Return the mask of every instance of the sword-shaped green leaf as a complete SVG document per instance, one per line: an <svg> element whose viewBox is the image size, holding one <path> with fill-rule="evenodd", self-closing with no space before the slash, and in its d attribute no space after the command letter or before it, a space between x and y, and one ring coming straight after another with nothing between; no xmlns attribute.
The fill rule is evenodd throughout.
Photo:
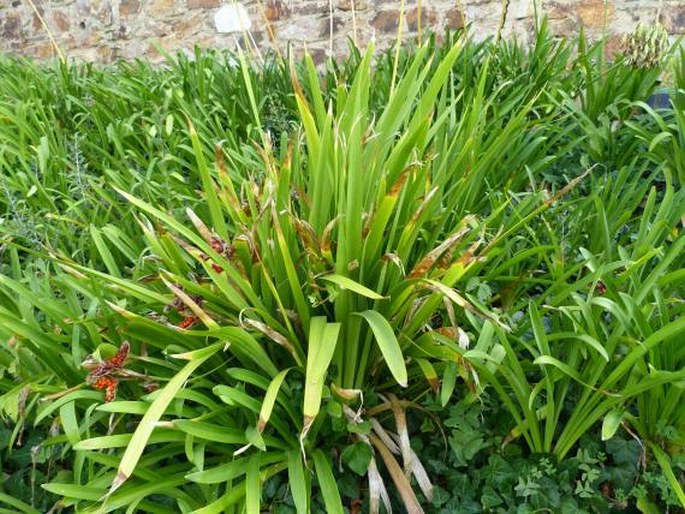
<svg viewBox="0 0 685 514"><path fill-rule="evenodd" d="M311 319L309 335L304 398L304 434L318 413L320 408L324 380L337 343L341 323L327 323L326 317L316 317Z"/></svg>
<svg viewBox="0 0 685 514"><path fill-rule="evenodd" d="M355 314L364 318L368 323L371 328L381 352L387 365L396 381L403 387L407 387L407 372L401 348L392 328L389 323L378 311L368 310L363 312Z"/></svg>

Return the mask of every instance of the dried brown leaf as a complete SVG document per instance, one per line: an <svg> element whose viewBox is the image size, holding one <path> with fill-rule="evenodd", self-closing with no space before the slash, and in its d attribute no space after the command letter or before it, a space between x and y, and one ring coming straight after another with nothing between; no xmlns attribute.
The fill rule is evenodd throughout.
<svg viewBox="0 0 685 514"><path fill-rule="evenodd" d="M388 493L383 480L380 474L374 457L372 458L369 464L368 472L370 503L370 514L379 514L380 510L380 501L382 501L386 511L388 514L392 513L392 509Z"/></svg>
<svg viewBox="0 0 685 514"><path fill-rule="evenodd" d="M462 227L451 235L416 264L408 276L408 278L418 278L424 276L434 265L443 254L467 234L472 230L468 223L473 217L469 216L462 221Z"/></svg>
<svg viewBox="0 0 685 514"><path fill-rule="evenodd" d="M388 471L402 499L408 514L423 514L424 512L412 488L410 483L402 472L401 468L386 445L374 434L370 434L369 438L371 442L381 456Z"/></svg>
<svg viewBox="0 0 685 514"><path fill-rule="evenodd" d="M255 329L262 333L284 348L293 355L296 355L295 349L290 341L284 336L278 332L272 329L265 324L259 321L248 318L241 317L241 325Z"/></svg>
<svg viewBox="0 0 685 514"><path fill-rule="evenodd" d="M388 397L390 401L396 425L400 446L402 456L405 475L410 479L412 466L411 449L405 411L399 403L398 398L393 394L389 394Z"/></svg>

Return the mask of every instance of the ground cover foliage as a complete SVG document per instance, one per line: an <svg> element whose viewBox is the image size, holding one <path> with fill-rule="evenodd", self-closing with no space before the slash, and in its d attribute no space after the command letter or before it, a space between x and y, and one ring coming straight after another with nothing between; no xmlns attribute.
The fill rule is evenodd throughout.
<svg viewBox="0 0 685 514"><path fill-rule="evenodd" d="M658 31L642 29L624 43L624 54L606 59L603 42L553 40L543 25L530 49L508 40L476 42L460 32L385 53L353 49L351 57L318 70L310 59L274 59L262 67L249 64L247 56L204 52L170 58L162 68L135 61L114 66L41 65L22 60L0 58L0 237L0 430L0 512L409 512L681 512L685 504L684 302L685 52L667 48ZM664 77L669 81L670 108L656 110L647 102Z"/></svg>

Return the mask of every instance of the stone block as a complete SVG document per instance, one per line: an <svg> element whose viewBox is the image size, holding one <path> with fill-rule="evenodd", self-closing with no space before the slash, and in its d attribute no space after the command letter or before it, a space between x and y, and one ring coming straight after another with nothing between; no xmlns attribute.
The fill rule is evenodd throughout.
<svg viewBox="0 0 685 514"><path fill-rule="evenodd" d="M401 11L397 9L391 9L378 12L371 22L372 26L379 31L385 33L393 33L397 31L399 20L401 16ZM434 8L423 7L420 12L421 24L422 29L433 27L437 22L438 18ZM405 16L406 24L404 29L409 32L414 32L418 31L419 23L419 8L413 8L406 11Z"/></svg>
<svg viewBox="0 0 685 514"><path fill-rule="evenodd" d="M300 0L291 4L293 15L302 16L306 16L314 14L327 14L330 10L328 1L311 0L307 1Z"/></svg>
<svg viewBox="0 0 685 514"><path fill-rule="evenodd" d="M115 8L113 4L113 0L106 0L97 2L93 2L88 0L77 0L71 8L72 23L76 18L89 27L98 26L110 26L114 21Z"/></svg>
<svg viewBox="0 0 685 514"><path fill-rule="evenodd" d="M138 13L140 9L140 4L139 0L121 0L119 7L119 15L125 17L134 15Z"/></svg>
<svg viewBox="0 0 685 514"><path fill-rule="evenodd" d="M328 56L326 51L320 48L315 48L308 51L314 63L317 65L323 64L327 60Z"/></svg>
<svg viewBox="0 0 685 514"><path fill-rule="evenodd" d="M601 28L610 23L613 16L614 10L613 3L609 1L599 0L586 0L579 3L575 9L579 20L584 26L591 28Z"/></svg>
<svg viewBox="0 0 685 514"><path fill-rule="evenodd" d="M202 13L193 12L179 20L170 27L178 38L182 40L186 39L192 41L195 34L204 29L210 23Z"/></svg>
<svg viewBox="0 0 685 514"><path fill-rule="evenodd" d="M353 10L359 12L368 10L370 8L370 4L369 0L339 0L337 6L338 9L344 11L351 11Z"/></svg>
<svg viewBox="0 0 685 514"><path fill-rule="evenodd" d="M32 25L31 23L32 30L37 31L44 30L40 18L36 13L32 11ZM36 6L38 12L43 18L45 15L45 10L40 6Z"/></svg>
<svg viewBox="0 0 685 514"><path fill-rule="evenodd" d="M675 6L666 8L662 13L659 20L670 34L685 34L685 5Z"/></svg>
<svg viewBox="0 0 685 514"><path fill-rule="evenodd" d="M95 18L101 25L106 26L112 25L114 21L114 8L111 1L105 1L100 3L100 7L95 13Z"/></svg>
<svg viewBox="0 0 685 514"><path fill-rule="evenodd" d="M113 62L116 58L116 54L113 48L108 46L104 45L96 48L96 58L98 62L102 62L106 63Z"/></svg>
<svg viewBox="0 0 685 514"><path fill-rule="evenodd" d="M113 32L113 36L115 40L129 39L128 38L127 29L126 25L121 24L117 30Z"/></svg>
<svg viewBox="0 0 685 514"><path fill-rule="evenodd" d="M282 0L269 0L264 7L264 14L267 20L271 22L278 21L291 16L292 11L288 5Z"/></svg>
<svg viewBox="0 0 685 514"><path fill-rule="evenodd" d="M187 0L187 7L190 9L198 9L215 8L221 5L221 0Z"/></svg>
<svg viewBox="0 0 685 514"><path fill-rule="evenodd" d="M80 48L75 48L69 51L68 55L70 60L82 61L89 62L96 62L98 57L98 53L97 48L93 47L78 47Z"/></svg>
<svg viewBox="0 0 685 514"><path fill-rule="evenodd" d="M310 42L319 41L323 39L320 35L319 31L322 17L298 17L293 19L291 23L283 24L279 28L277 41L282 42L291 41Z"/></svg>
<svg viewBox="0 0 685 514"><path fill-rule="evenodd" d="M445 21L444 26L448 27L453 30L460 29L464 27L464 23L466 20L465 15L462 11L457 8L452 8L446 12L445 17Z"/></svg>
<svg viewBox="0 0 685 514"><path fill-rule="evenodd" d="M150 14L162 16L167 16L173 13L175 8L175 4L174 0L148 0L144 2L143 7L145 12Z"/></svg>
<svg viewBox="0 0 685 514"><path fill-rule="evenodd" d="M26 48L25 55L33 57L39 59L47 59L56 58L58 55L53 46L50 42L41 42L32 45Z"/></svg>
<svg viewBox="0 0 685 514"><path fill-rule="evenodd" d="M71 26L68 15L63 11L55 11L53 14L54 27L61 32L65 32L69 31Z"/></svg>
<svg viewBox="0 0 685 514"><path fill-rule="evenodd" d="M435 10L424 5L421 10L417 8L410 9L406 13L406 22L408 31L413 32L417 32L419 25L419 12L420 14L421 28L424 29L435 25L437 21L437 16Z"/></svg>
<svg viewBox="0 0 685 514"><path fill-rule="evenodd" d="M328 17L321 19L319 31L319 36L327 39L331 37L331 28L333 35L337 34L342 26L344 25L344 21L338 16L333 16L332 18Z"/></svg>
<svg viewBox="0 0 685 514"><path fill-rule="evenodd" d="M550 19L548 23L548 28L551 35L558 37L571 37L579 31L579 24L572 18L556 18L554 19Z"/></svg>
<svg viewBox="0 0 685 514"><path fill-rule="evenodd" d="M22 30L22 22L20 13L16 12L11 12L13 13L6 14L0 25L0 34L4 40L15 40L23 37Z"/></svg>
<svg viewBox="0 0 685 514"><path fill-rule="evenodd" d="M397 31L398 24L400 16L400 11L396 9L392 9L388 10L378 11L371 21L371 26L375 29L382 33L392 33Z"/></svg>

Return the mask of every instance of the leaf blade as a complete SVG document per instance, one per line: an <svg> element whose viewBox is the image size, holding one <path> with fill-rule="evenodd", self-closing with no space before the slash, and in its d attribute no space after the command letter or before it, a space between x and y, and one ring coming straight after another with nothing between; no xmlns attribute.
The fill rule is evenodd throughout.
<svg viewBox="0 0 685 514"><path fill-rule="evenodd" d="M370 310L353 314L363 317L368 323L374 335L380 350L391 373L400 386L407 387L408 382L407 371L401 348L392 328L386 318L381 315L378 311Z"/></svg>

